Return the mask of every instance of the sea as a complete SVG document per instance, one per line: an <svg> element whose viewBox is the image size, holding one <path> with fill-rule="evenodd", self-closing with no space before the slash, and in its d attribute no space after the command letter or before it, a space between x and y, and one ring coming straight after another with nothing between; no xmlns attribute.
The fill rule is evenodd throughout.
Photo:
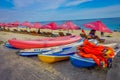
<svg viewBox="0 0 120 80"><path fill-rule="evenodd" d="M120 32L120 17L116 17L114 18L103 18L91 19L87 19L73 20L67 20L53 21L44 21L40 22L42 25L49 24L47 23L54 22L58 25L60 25L66 22L67 21L71 21L72 22L81 28L86 29L84 30L89 30L83 26L83 24L96 21L98 20L102 21L102 23L106 25L110 30L115 31L113 30L118 30L118 28Z"/></svg>

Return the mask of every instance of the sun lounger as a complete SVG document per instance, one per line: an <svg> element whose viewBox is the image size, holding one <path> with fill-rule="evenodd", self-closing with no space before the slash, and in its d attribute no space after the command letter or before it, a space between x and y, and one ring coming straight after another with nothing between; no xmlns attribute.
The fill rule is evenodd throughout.
<svg viewBox="0 0 120 80"><path fill-rule="evenodd" d="M58 36L64 36L66 35L62 32L57 33L60 35Z"/></svg>

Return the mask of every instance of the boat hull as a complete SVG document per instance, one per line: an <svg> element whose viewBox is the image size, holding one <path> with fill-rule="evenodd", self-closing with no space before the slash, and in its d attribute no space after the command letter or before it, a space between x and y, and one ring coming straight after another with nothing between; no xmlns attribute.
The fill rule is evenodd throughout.
<svg viewBox="0 0 120 80"><path fill-rule="evenodd" d="M57 39L55 39L49 40L51 39L47 40L15 40L17 39L8 40L8 41L13 47L23 49L37 48L44 48L56 46L64 45L75 42L80 40L82 38L79 36L70 36L65 38L64 36L63 38L61 37Z"/></svg>
<svg viewBox="0 0 120 80"><path fill-rule="evenodd" d="M8 43L5 43L4 46L9 49L13 49L16 50L19 49L14 47Z"/></svg>
<svg viewBox="0 0 120 80"><path fill-rule="evenodd" d="M69 58L69 56L56 56L44 55L40 55L42 54L38 55L38 59L43 62L48 63L53 63L65 60L68 60Z"/></svg>
<svg viewBox="0 0 120 80"><path fill-rule="evenodd" d="M96 63L92 60L94 59L88 58L83 58L75 54L76 55L70 56L70 61L72 65L79 68L82 68L85 67L83 68L87 67L91 67L96 66Z"/></svg>

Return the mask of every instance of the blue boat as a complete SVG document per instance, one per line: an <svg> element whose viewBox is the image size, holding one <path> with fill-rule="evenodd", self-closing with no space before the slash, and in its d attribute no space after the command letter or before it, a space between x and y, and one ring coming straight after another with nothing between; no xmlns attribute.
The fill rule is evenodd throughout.
<svg viewBox="0 0 120 80"><path fill-rule="evenodd" d="M22 51L17 53L19 54L17 55L24 56L37 56L39 54L50 51L51 50L43 49L29 49L29 51L25 51L25 49L22 53ZM31 51L30 52L30 50L31 50Z"/></svg>
<svg viewBox="0 0 120 80"><path fill-rule="evenodd" d="M87 67L91 67L96 66L96 63L92 60L94 59L88 58L83 58L79 56L77 54L70 56L70 60L72 65L79 68L85 67L83 68Z"/></svg>
<svg viewBox="0 0 120 80"><path fill-rule="evenodd" d="M19 49L14 47L8 43L5 43L4 46L9 49L12 49L17 50Z"/></svg>
<svg viewBox="0 0 120 80"><path fill-rule="evenodd" d="M82 68L85 67L83 68L88 67L92 67L97 65L92 58L85 58L81 57L76 54L75 54L71 56L70 57L70 61L72 65L79 68ZM113 50L115 50L115 55L120 52L120 45L119 45L116 46L117 45L115 44L109 44L105 46L115 46L117 47L118 48Z"/></svg>

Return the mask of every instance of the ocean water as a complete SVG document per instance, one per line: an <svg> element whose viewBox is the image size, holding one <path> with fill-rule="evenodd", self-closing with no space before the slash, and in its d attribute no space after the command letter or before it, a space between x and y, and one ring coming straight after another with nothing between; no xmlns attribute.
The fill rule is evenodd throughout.
<svg viewBox="0 0 120 80"><path fill-rule="evenodd" d="M113 30L117 30L120 25L120 17L116 17L118 18L106 18L92 19L88 19L74 20L69 20L55 21L49 21L39 22L44 25L45 24L47 24L51 22L55 22L59 25L60 25L66 22L66 21L70 21L77 25L81 28L88 29L84 27L83 24L96 21L98 20L102 21L105 25L113 31Z"/></svg>

